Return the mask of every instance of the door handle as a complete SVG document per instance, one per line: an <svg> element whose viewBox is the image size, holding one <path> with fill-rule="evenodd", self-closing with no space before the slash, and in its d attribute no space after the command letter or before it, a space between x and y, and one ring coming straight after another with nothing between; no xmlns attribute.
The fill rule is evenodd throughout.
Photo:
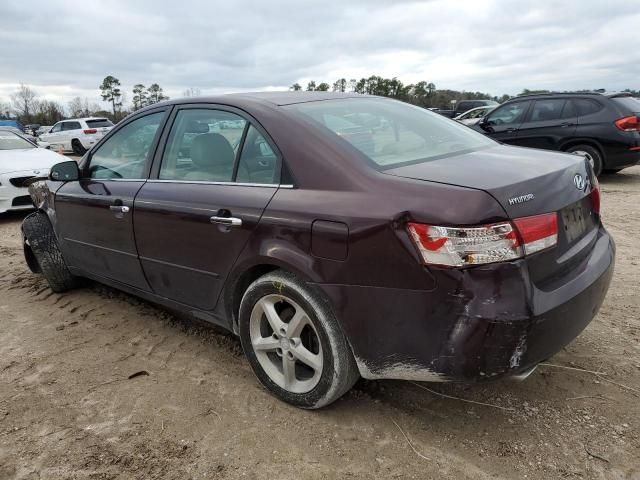
<svg viewBox="0 0 640 480"><path fill-rule="evenodd" d="M566 123L562 123L561 126L563 128L569 127L575 125L572 123L564 122Z"/></svg>
<svg viewBox="0 0 640 480"><path fill-rule="evenodd" d="M230 217L212 216L209 221L214 224L219 224L234 227L238 226L242 226L242 219L234 217Z"/></svg>
<svg viewBox="0 0 640 480"><path fill-rule="evenodd" d="M119 205L112 205L109 207L112 212L116 213L120 213L124 214L129 212L130 210L131 209L127 206Z"/></svg>
<svg viewBox="0 0 640 480"><path fill-rule="evenodd" d="M510 128L506 129L507 134L508 133L512 133L517 131L519 129L515 128Z"/></svg>

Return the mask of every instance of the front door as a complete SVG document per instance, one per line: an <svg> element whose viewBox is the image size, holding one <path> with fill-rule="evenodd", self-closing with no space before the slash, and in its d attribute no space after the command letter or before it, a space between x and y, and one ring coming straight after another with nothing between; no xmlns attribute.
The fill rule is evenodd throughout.
<svg viewBox="0 0 640 480"><path fill-rule="evenodd" d="M557 149L562 140L573 135L577 127L577 113L572 101L559 98L539 99L535 101L526 119L520 126L516 143L517 145L526 147L552 150Z"/></svg>
<svg viewBox="0 0 640 480"><path fill-rule="evenodd" d="M176 112L156 179L149 180L141 189L136 198L134 228L141 262L150 285L156 294L205 311L213 309L229 272L251 235L279 184L279 158L266 135L235 111L212 108L182 108Z"/></svg>
<svg viewBox="0 0 640 480"><path fill-rule="evenodd" d="M136 118L123 125L94 150L81 168L81 177L79 181L65 183L55 195L58 235L63 254L68 264L94 276L103 277L140 289L149 290L138 257L133 231L132 217L135 197L148 176L149 164L165 114L165 109Z"/></svg>
<svg viewBox="0 0 640 480"><path fill-rule="evenodd" d="M489 113L478 126L473 128L478 129L495 140L506 143L515 144L519 128L525 117L531 101L521 101L506 104Z"/></svg>

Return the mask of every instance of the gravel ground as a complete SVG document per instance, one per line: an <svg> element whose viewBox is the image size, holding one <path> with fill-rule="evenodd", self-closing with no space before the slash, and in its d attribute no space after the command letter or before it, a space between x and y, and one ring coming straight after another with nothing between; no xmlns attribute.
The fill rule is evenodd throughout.
<svg viewBox="0 0 640 480"><path fill-rule="evenodd" d="M195 323L126 294L96 284L65 294L53 294L40 276L29 273L22 258L19 225L24 215L0 215L0 479L95 479L202 478L297 479L301 478L532 479L640 479L640 282L638 250L640 246L640 166L602 179L604 221L616 239L618 249L616 271L610 292L599 315L575 341L548 362L557 365L605 372L601 375L543 365L524 382L502 381L474 386L412 383L391 381L361 382L342 399L322 411L301 411L277 401L258 385L234 337ZM434 391L486 405L435 395Z"/></svg>

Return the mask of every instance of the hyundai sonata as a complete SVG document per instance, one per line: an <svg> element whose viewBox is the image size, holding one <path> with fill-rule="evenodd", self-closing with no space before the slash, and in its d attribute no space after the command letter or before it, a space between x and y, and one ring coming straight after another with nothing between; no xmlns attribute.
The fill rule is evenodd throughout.
<svg viewBox="0 0 640 480"><path fill-rule="evenodd" d="M79 163L65 161L52 169L49 180L31 187L37 211L23 222L25 257L33 272L42 272L56 292L76 286L80 277L87 277L222 326L239 335L245 354L260 382L278 397L302 408L318 408L338 399L360 376L370 379L408 379L422 381L476 381L510 375L524 376L575 338L595 316L607 292L614 266L614 243L600 221L600 193L592 168L584 158L574 155L505 146L436 113L393 100L353 94L281 92L176 100L144 108L118 124Z"/></svg>

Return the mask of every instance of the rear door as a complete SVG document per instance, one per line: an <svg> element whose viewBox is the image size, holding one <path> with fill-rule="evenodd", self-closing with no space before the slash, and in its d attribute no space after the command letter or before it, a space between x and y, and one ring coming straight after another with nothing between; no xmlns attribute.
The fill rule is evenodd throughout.
<svg viewBox="0 0 640 480"><path fill-rule="evenodd" d="M536 99L524 122L520 125L516 140L511 143L526 147L554 150L558 149L563 140L574 135L577 127L577 114L573 100L562 98Z"/></svg>
<svg viewBox="0 0 640 480"><path fill-rule="evenodd" d="M68 264L90 274L111 279L142 290L149 290L139 261L134 237L132 216L135 196L147 179L151 160L166 113L166 107L141 114L128 121L93 150L82 167L82 176L79 181L65 183L55 195L58 235L63 253Z"/></svg>
<svg viewBox="0 0 640 480"><path fill-rule="evenodd" d="M515 144L517 140L518 131L525 118L532 101L528 100L507 103L499 107L490 113L474 128L481 131L495 140L506 143Z"/></svg>
<svg viewBox="0 0 640 480"><path fill-rule="evenodd" d="M266 206L279 186L280 158L275 147L264 131L248 117L235 109L219 107L185 106L175 111L163 152L157 154L151 179L142 187L135 201L135 235L144 271L153 291L159 295L204 310L213 310L226 277L259 221Z"/></svg>

